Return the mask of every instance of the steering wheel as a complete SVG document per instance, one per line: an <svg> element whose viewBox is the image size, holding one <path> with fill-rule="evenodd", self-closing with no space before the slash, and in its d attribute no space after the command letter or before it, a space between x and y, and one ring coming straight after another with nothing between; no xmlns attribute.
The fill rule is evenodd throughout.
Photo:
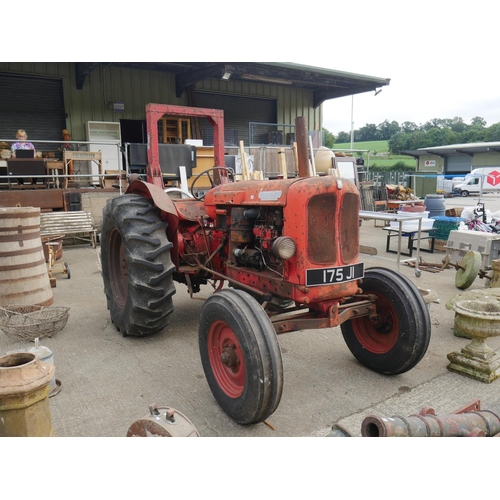
<svg viewBox="0 0 500 500"><path fill-rule="evenodd" d="M232 169L225 167L218 167L214 166L199 173L194 179L191 185L190 190L191 193L194 198L199 201L204 200L205 194L199 196L195 194L194 189L195 185L202 176L206 175L210 182L212 189L216 185L214 181L213 174L216 170L222 170L227 172L229 177L231 181L234 181L234 173Z"/></svg>
<svg viewBox="0 0 500 500"><path fill-rule="evenodd" d="M193 195L189 192L184 190L184 189L177 187L171 187L163 189L165 190L163 191L168 194L172 192L180 193L181 195L185 195L189 198L193 198Z"/></svg>

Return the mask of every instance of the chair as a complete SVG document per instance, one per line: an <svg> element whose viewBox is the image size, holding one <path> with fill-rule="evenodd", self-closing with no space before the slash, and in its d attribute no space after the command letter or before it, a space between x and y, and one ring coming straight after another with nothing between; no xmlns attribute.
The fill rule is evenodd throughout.
<svg viewBox="0 0 500 500"><path fill-rule="evenodd" d="M387 189L384 185L379 187L375 187L373 193L374 200L373 203L373 210L376 212L388 213L388 196ZM374 219L374 227L384 227L388 225L388 222L384 221L382 226L377 226L377 221L378 220Z"/></svg>

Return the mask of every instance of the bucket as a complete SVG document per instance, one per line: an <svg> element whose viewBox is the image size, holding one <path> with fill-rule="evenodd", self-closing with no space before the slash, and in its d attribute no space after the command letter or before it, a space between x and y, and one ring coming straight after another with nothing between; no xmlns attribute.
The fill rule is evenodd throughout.
<svg viewBox="0 0 500 500"><path fill-rule="evenodd" d="M47 306L53 304L53 296L46 264L40 234L40 208L34 207L11 207L7 208L0 208L0 308L14 304L24 306L38 305Z"/></svg>
<svg viewBox="0 0 500 500"><path fill-rule="evenodd" d="M424 203L426 210L430 212L428 217L432 218L440 216L445 216L446 207L443 195L435 194L430 194L425 197Z"/></svg>

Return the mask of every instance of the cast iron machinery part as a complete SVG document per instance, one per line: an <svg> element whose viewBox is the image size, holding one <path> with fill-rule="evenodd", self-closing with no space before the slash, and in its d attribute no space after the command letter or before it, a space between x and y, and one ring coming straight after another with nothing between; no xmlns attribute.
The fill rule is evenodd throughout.
<svg viewBox="0 0 500 500"><path fill-rule="evenodd" d="M206 175L208 178L212 188L216 185L215 181L212 177L215 171L223 171L227 172L228 176L234 180L234 174L232 169L225 167L216 167L214 166L199 173L193 180L191 184L190 191L191 195L197 200L200 201L204 199L205 195L199 196L195 195L194 186L202 176Z"/></svg>
<svg viewBox="0 0 500 500"><path fill-rule="evenodd" d="M228 288L214 294L206 300L201 313L199 325L199 345L202 364L208 384L217 402L226 413L239 424L253 424L266 420L278 407L281 397L283 385L283 367L281 351L273 325L264 310L252 296L240 290Z"/></svg>
<svg viewBox="0 0 500 500"><path fill-rule="evenodd" d="M136 421L129 427L126 437L200 437L199 432L188 418L176 409L169 407L160 407L155 404L149 406L150 414Z"/></svg>
<svg viewBox="0 0 500 500"><path fill-rule="evenodd" d="M417 287L405 276L389 269L375 267L366 270L361 286L364 294L372 294L376 296L376 315L372 317L366 316L352 319L341 324L341 330L345 341L351 352L360 363L376 372L387 375L394 375L406 372L416 366L426 353L429 344L431 329L430 314L423 298Z"/></svg>
<svg viewBox="0 0 500 500"><path fill-rule="evenodd" d="M455 278L455 284L458 289L466 289L471 286L477 277L480 271L481 262L482 258L480 252L469 250L458 264L450 264L456 268L457 272Z"/></svg>
<svg viewBox="0 0 500 500"><path fill-rule="evenodd" d="M171 259L170 250L172 246L166 235L166 223L161 221L159 209L155 207L151 199L136 194L126 194L109 199L103 211L101 238L101 260L104 289L112 321L118 330L125 336L131 335L140 336L151 334L162 329L167 325L169 316L173 311L172 297L175 292L172 275L175 269Z"/></svg>

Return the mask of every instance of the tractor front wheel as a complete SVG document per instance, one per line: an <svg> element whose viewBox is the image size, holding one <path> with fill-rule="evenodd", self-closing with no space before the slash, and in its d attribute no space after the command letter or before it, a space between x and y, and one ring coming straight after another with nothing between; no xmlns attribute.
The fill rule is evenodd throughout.
<svg viewBox="0 0 500 500"><path fill-rule="evenodd" d="M175 269L171 259L170 250L172 246L166 235L166 223L161 220L159 209L155 207L151 199L135 194L126 194L109 199L103 211L101 238L101 260L104 289L112 321L120 332L125 336L132 335L141 336L151 334L164 328L173 309L172 297L175 292L172 275Z"/></svg>
<svg viewBox="0 0 500 500"><path fill-rule="evenodd" d="M239 424L252 424L264 421L276 410L281 398L283 383L283 369L281 351L274 328L266 313L254 298L242 290L224 289L208 298L202 309L199 326L199 345L202 364L210 389L221 408Z"/></svg>
<svg viewBox="0 0 500 500"><path fill-rule="evenodd" d="M417 287L405 276L385 268L372 268L367 270L361 286L365 294L377 295L376 316L355 318L342 324L341 328L344 339L349 349L359 362L376 372L388 375L394 375L406 372L412 368L422 359L428 348L431 330L430 315L424 300Z"/></svg>

